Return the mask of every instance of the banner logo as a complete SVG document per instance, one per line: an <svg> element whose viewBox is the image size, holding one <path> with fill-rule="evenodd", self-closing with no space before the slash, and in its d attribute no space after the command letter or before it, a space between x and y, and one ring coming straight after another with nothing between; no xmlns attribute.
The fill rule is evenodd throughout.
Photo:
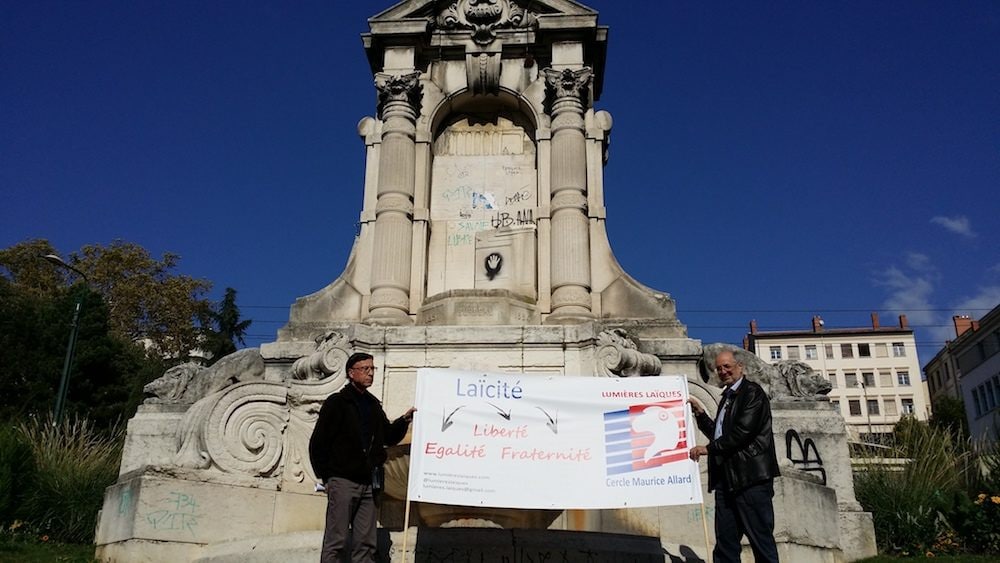
<svg viewBox="0 0 1000 563"><path fill-rule="evenodd" d="M650 469L687 458L688 452L684 402L679 400L655 403L632 405L626 409L604 413L606 464L607 476Z"/></svg>

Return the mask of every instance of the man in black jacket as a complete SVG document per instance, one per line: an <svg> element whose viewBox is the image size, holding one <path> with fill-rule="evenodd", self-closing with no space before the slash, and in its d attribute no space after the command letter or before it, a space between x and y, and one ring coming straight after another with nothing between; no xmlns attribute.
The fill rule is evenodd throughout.
<svg viewBox="0 0 1000 563"><path fill-rule="evenodd" d="M325 485L328 501L321 559L322 563L338 563L346 545L349 529L353 530L352 562L375 562L377 522L372 476L374 468L381 468L387 457L385 447L397 444L404 437L415 410L411 408L401 417L390 423L379 401L366 390L373 384L375 369L372 356L363 352L350 355L346 363L348 382L340 391L328 397L321 408L309 445L310 458L315 474Z"/></svg>
<svg viewBox="0 0 1000 563"><path fill-rule="evenodd" d="M689 451L691 459L697 461L703 455L708 455L709 492L716 491L715 521L716 545L713 551L713 562L718 563L739 563L742 537L747 535L757 562L778 563L778 555L774 537L773 478L779 475L774 445L769 400L760 385L743 378L743 366L730 351L722 351L716 357L716 373L725 387L717 416L714 421L694 399L690 400L699 428L710 440L706 446L696 446Z"/></svg>

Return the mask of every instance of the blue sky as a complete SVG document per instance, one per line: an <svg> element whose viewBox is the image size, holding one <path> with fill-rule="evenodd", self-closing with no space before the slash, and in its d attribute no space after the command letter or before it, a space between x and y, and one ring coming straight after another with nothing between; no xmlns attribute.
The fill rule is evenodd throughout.
<svg viewBox="0 0 1000 563"><path fill-rule="evenodd" d="M589 3L611 29L604 92L596 107L610 112L615 120L605 181L610 240L623 267L641 282L672 295L692 338L738 343L753 317L763 330L808 328L812 314L821 314L830 326L865 326L869 311L882 311L884 325L904 311L916 329L922 363L951 335L951 314L983 315L1000 301L1000 3L992 1L932 2L682 2L602 0ZM246 317L254 319L249 345L272 341L294 299L319 289L339 275L347 259L361 205L364 148L355 131L359 119L374 112L375 94L359 35L367 29L366 19L391 2L4 1L0 11L0 248L31 238L49 238L64 255L90 243L106 244L118 238L181 255L180 272L214 281L214 298L234 286Z"/></svg>

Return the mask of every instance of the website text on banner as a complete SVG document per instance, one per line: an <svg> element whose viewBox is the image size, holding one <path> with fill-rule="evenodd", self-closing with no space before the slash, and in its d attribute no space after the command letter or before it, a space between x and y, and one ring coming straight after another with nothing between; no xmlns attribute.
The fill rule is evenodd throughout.
<svg viewBox="0 0 1000 563"><path fill-rule="evenodd" d="M422 369L418 371L416 399L417 414L412 436L408 491L410 500L455 505L519 508L612 508L696 504L703 501L698 466L687 457L696 431L687 403L687 382L684 377L672 376L621 378L496 374L456 370Z"/></svg>

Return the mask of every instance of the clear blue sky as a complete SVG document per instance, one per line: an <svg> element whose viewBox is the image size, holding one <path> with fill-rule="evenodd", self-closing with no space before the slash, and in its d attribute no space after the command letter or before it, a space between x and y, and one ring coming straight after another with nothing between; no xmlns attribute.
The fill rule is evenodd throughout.
<svg viewBox="0 0 1000 563"><path fill-rule="evenodd" d="M683 2L602 0L590 2L610 32L605 88L596 105L615 117L606 187L610 241L625 269L644 284L672 294L691 336L704 340L739 342L751 317L764 329L807 328L812 314L821 314L830 326L864 326L871 310L883 311L883 325L904 311L917 328L922 363L949 337L952 313L982 315L1000 301L1000 4L994 1L924 2ZM249 345L273 340L294 299L325 286L341 272L352 242L361 204L363 149L355 125L374 111L375 93L359 37L369 18L391 2L0 1L0 248L31 238L49 238L64 255L89 243L106 244L118 238L181 255L180 272L214 281L214 298L232 285L246 316L255 320Z"/></svg>

